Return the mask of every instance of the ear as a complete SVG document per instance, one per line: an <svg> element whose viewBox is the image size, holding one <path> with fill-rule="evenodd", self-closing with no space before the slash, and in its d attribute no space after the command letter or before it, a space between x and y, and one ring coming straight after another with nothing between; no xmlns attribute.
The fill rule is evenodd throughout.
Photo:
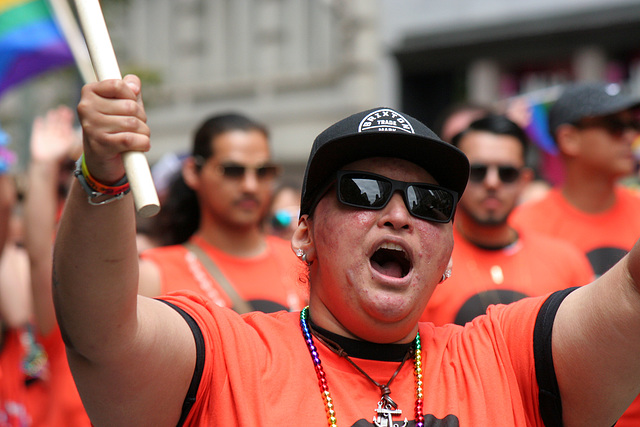
<svg viewBox="0 0 640 427"><path fill-rule="evenodd" d="M556 131L555 138L559 151L565 155L572 157L576 156L580 150L580 139L579 130L575 127L569 124L564 124L559 126Z"/></svg>
<svg viewBox="0 0 640 427"><path fill-rule="evenodd" d="M316 258L316 252L313 237L313 222L309 215L303 215L299 220L297 229L295 230L291 239L291 246L294 252L300 250L305 253L307 262L313 262Z"/></svg>
<svg viewBox="0 0 640 427"><path fill-rule="evenodd" d="M519 184L522 190L524 190L532 181L534 177L534 172L531 168L527 167L523 167L521 171L519 179Z"/></svg>
<svg viewBox="0 0 640 427"><path fill-rule="evenodd" d="M533 180L534 172L533 174L533 169L525 166L520 172L520 176L517 183L520 194L524 193L527 189Z"/></svg>
<svg viewBox="0 0 640 427"><path fill-rule="evenodd" d="M182 167L182 175L184 180L188 187L195 191L196 191L199 185L199 172L194 160L191 156L186 158L183 162Z"/></svg>

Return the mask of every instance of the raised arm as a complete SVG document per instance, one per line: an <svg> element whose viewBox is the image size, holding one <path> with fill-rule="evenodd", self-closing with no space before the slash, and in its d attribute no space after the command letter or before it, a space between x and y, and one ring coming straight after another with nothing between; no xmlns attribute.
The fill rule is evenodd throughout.
<svg viewBox="0 0 640 427"><path fill-rule="evenodd" d="M85 406L95 425L146 426L176 426L195 364L195 345L190 329L178 313L163 303L137 295L138 259L136 247L135 212L130 194L115 202L96 206L89 204L87 195L78 182L74 180L61 220L54 250L53 296L59 324L67 346L69 362ZM140 95L140 80L128 75L124 80L108 80L87 85L83 89L78 111L83 130L84 153L88 170L97 181L107 185L115 183L125 175L120 153L130 150L146 151L150 146L149 131Z"/></svg>
<svg viewBox="0 0 640 427"><path fill-rule="evenodd" d="M0 256L7 242L9 233L9 225L12 213L12 210L16 202L16 190L11 175L4 173L0 173Z"/></svg>
<svg viewBox="0 0 640 427"><path fill-rule="evenodd" d="M76 138L73 128L73 112L67 106L61 106L47 112L44 117L38 117L33 121L30 143L31 154L28 171L28 180L29 186L26 193L24 212L25 234L25 245L29 258L31 290L36 324L40 333L46 336L55 326L56 322L51 293L52 246L57 217L59 182L63 160L68 159L71 154Z"/></svg>
<svg viewBox="0 0 640 427"><path fill-rule="evenodd" d="M31 319L31 303L25 273L24 253L12 242L8 242L10 223L14 206L16 202L16 191L12 176L6 173L0 173L0 322L3 327L16 328L24 325Z"/></svg>
<svg viewBox="0 0 640 427"><path fill-rule="evenodd" d="M562 400L564 425L568 427L594 425L611 426L640 392L640 243L636 243L631 252L609 271L593 283L578 289L568 296L559 308L554 326L552 338L553 357Z"/></svg>

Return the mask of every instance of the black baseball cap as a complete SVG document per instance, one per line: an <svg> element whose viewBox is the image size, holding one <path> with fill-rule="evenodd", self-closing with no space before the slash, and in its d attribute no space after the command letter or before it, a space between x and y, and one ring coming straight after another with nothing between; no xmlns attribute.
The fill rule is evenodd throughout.
<svg viewBox="0 0 640 427"><path fill-rule="evenodd" d="M379 107L354 114L332 125L317 136L312 146L305 172L302 191L300 215L309 214L330 183L335 179L335 173L345 165L357 160L374 157L390 157L403 159L415 163L431 174L439 185L454 191L461 196L467 184L469 173L469 162L466 156L457 148L443 141L423 123L408 115L389 108Z"/></svg>
<svg viewBox="0 0 640 427"><path fill-rule="evenodd" d="M594 82L574 83L566 87L549 111L549 130L553 136L560 125L576 123L580 120L587 117L599 117L617 113L640 105L640 97L635 97L624 93L620 85L614 83Z"/></svg>

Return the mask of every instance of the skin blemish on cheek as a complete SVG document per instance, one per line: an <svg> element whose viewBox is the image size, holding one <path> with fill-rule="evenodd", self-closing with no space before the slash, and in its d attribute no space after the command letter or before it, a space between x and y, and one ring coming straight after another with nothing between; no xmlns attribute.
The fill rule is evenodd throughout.
<svg viewBox="0 0 640 427"><path fill-rule="evenodd" d="M353 222L357 225L361 226L365 226L370 223L371 223L372 217L371 212L367 211L357 211L353 217Z"/></svg>

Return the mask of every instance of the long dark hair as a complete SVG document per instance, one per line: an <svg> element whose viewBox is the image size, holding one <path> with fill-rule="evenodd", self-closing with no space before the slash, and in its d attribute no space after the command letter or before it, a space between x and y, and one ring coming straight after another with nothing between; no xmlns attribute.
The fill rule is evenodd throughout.
<svg viewBox="0 0 640 427"><path fill-rule="evenodd" d="M170 182L166 195L162 203L162 208L157 217L156 228L157 238L161 245L181 244L188 240L199 228L200 218L200 208L196 193L186 184L180 170L174 174ZM222 134L235 130L250 131L256 130L264 134L267 139L270 137L266 126L244 115L236 113L227 113L213 116L205 120L196 130L193 141L191 155L201 161L196 163L198 172L203 161L213 156L215 139Z"/></svg>

